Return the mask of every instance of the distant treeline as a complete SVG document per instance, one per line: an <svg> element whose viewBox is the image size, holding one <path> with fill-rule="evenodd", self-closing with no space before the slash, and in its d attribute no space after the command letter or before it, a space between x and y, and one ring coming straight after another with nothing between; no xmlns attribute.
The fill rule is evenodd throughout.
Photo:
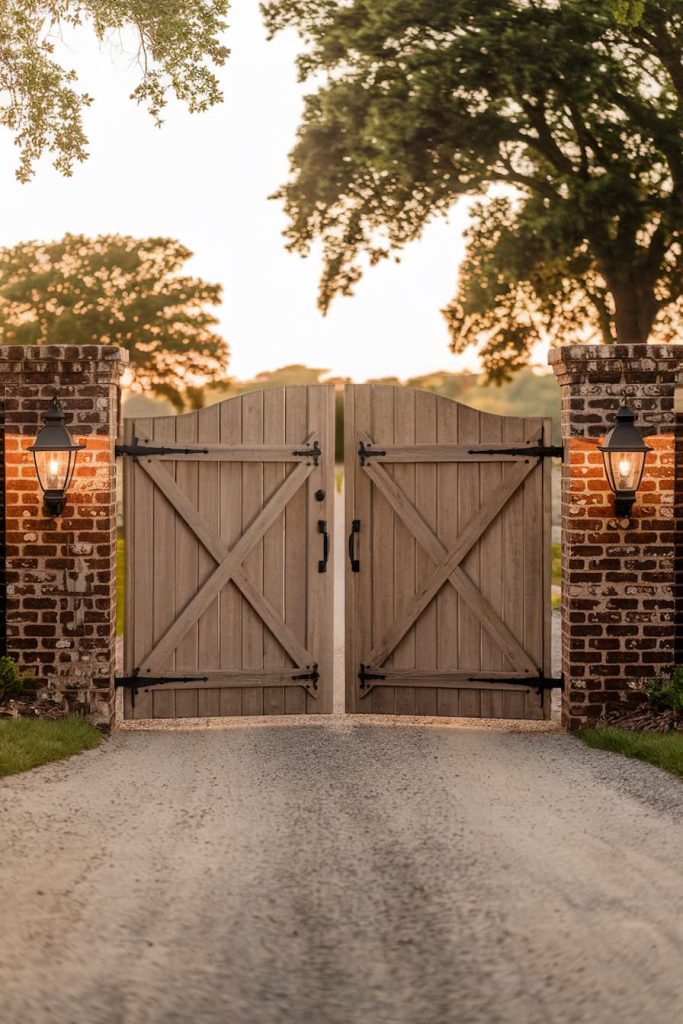
<svg viewBox="0 0 683 1024"><path fill-rule="evenodd" d="M470 373L451 373L440 371L402 381L395 377L375 379L369 382L408 386L431 391L482 411L509 416L548 417L552 419L555 441L559 441L559 417L560 405L559 388L553 373L537 373L529 368L516 373L512 380L499 386L483 384L481 376ZM334 383L338 390L337 413L337 459L343 459L343 412L342 393L345 380L341 378L330 378L328 370L298 365L290 365L274 371L265 372L248 381L229 380L222 385L207 388L203 393L204 404L209 405L246 391L268 387L323 383ZM124 417L137 417L170 415L175 412L170 403L141 394L128 394L124 400Z"/></svg>

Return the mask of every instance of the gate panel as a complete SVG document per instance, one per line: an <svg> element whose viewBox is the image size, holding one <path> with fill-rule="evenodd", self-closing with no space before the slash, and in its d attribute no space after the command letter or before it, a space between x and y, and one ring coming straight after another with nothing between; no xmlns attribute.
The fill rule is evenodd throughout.
<svg viewBox="0 0 683 1024"><path fill-rule="evenodd" d="M429 393L383 385L347 385L345 409L346 528L350 543L346 574L346 701L349 712L366 713L518 718L548 718L550 711L550 463L542 451L551 444L551 421L489 415ZM352 570L351 556L358 560L357 571Z"/></svg>
<svg viewBox="0 0 683 1024"><path fill-rule="evenodd" d="M332 534L334 494L334 388L325 384L251 392L198 411L177 416L127 421L125 443L135 449L125 464L126 620L124 654L124 716L135 719L332 712L332 654L333 576L331 546L326 566L323 560L325 537Z"/></svg>

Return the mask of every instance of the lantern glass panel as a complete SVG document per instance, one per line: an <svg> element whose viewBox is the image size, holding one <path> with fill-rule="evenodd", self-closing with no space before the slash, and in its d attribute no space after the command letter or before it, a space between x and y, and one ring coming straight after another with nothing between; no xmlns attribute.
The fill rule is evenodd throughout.
<svg viewBox="0 0 683 1024"><path fill-rule="evenodd" d="M643 474L646 451L636 451L626 452L613 451L604 453L606 471L610 486L616 494L628 492L632 493L637 491Z"/></svg>
<svg viewBox="0 0 683 1024"><path fill-rule="evenodd" d="M36 468L41 486L44 491L62 491L67 489L73 469L73 456L71 451L55 451L46 450L34 452Z"/></svg>

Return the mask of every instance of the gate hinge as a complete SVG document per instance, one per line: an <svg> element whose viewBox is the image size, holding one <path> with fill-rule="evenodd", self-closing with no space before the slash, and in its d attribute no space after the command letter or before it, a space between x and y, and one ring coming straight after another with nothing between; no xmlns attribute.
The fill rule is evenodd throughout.
<svg viewBox="0 0 683 1024"><path fill-rule="evenodd" d="M310 448L298 450L295 450L291 453L295 456L305 458L312 458L315 466L318 466L322 453L317 439Z"/></svg>
<svg viewBox="0 0 683 1024"><path fill-rule="evenodd" d="M467 453L473 455L526 456L533 458L564 458L564 447L552 445L538 445L534 446L488 449L472 449Z"/></svg>
<svg viewBox="0 0 683 1024"><path fill-rule="evenodd" d="M318 665L314 664L309 672L305 672L292 674L291 679L301 683L302 687L310 696L315 698L317 696L315 692L318 688L318 682L320 678L318 670Z"/></svg>
<svg viewBox="0 0 683 1024"><path fill-rule="evenodd" d="M115 677L115 688L130 688L132 707L135 707L135 698L140 688L144 688L149 685L154 685L168 683L179 683L208 682L208 677L204 676L189 676L177 677L159 676L141 677L136 669L131 676L119 676Z"/></svg>
<svg viewBox="0 0 683 1024"><path fill-rule="evenodd" d="M526 678L520 677L469 677L468 682L482 682L494 684L516 685L527 686L536 690L540 693L545 690L557 689L564 690L564 676L554 677L545 677L542 672L535 676L530 676Z"/></svg>
<svg viewBox="0 0 683 1024"><path fill-rule="evenodd" d="M359 443L358 453L361 466L365 466L367 461L371 457L382 457L386 456L386 451L372 448L370 447L366 447L362 439Z"/></svg>
<svg viewBox="0 0 683 1024"><path fill-rule="evenodd" d="M369 672L365 664L361 663L358 678L360 682L360 688L364 689L369 681L379 681L387 679L384 674Z"/></svg>
<svg viewBox="0 0 683 1024"><path fill-rule="evenodd" d="M132 444L115 444L115 457L128 456L135 458L147 455L167 455L171 454L188 455L209 454L209 449L175 447L140 444L138 438L133 438Z"/></svg>

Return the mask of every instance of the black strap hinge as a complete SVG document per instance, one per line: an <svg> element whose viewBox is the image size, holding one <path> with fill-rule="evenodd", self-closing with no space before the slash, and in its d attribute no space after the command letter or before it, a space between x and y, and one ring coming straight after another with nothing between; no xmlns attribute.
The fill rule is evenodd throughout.
<svg viewBox="0 0 683 1024"><path fill-rule="evenodd" d="M306 449L295 450L291 453L296 457L307 458L312 458L314 465L318 466L322 454L318 441L315 441L312 446Z"/></svg>
<svg viewBox="0 0 683 1024"><path fill-rule="evenodd" d="M545 677L541 672L538 676L520 677L469 677L468 682L476 683L481 682L495 684L516 685L525 686L536 689L540 693L545 690L558 689L564 690L564 679L563 675L556 677Z"/></svg>
<svg viewBox="0 0 683 1024"><path fill-rule="evenodd" d="M365 689L368 682L371 681L381 681L387 679L384 674L369 672L365 664L361 663L358 678L360 682L360 688Z"/></svg>
<svg viewBox="0 0 683 1024"><path fill-rule="evenodd" d="M210 454L208 449L189 448L149 445L140 443L138 438L133 438L132 444L115 444L115 453L116 457L127 456L137 458L142 456L157 455L155 456L172 454L185 455L189 455Z"/></svg>
<svg viewBox="0 0 683 1024"><path fill-rule="evenodd" d="M177 677L159 676L141 677L136 669L131 676L119 676L115 677L115 688L129 688L131 692L131 699L132 707L135 707L135 698L138 693L140 688L144 688L150 685L156 685L168 683L182 684L196 682L208 682L208 676L189 676Z"/></svg>
<svg viewBox="0 0 683 1024"><path fill-rule="evenodd" d="M364 442L361 440L359 444L358 454L360 459L361 466L365 466L368 459L372 457L382 457L386 456L386 451L365 446Z"/></svg>
<svg viewBox="0 0 683 1024"><path fill-rule="evenodd" d="M564 458L564 447L552 445L538 445L532 446L490 449L473 449L468 452L472 455L513 456L521 457L526 456L533 458Z"/></svg>

